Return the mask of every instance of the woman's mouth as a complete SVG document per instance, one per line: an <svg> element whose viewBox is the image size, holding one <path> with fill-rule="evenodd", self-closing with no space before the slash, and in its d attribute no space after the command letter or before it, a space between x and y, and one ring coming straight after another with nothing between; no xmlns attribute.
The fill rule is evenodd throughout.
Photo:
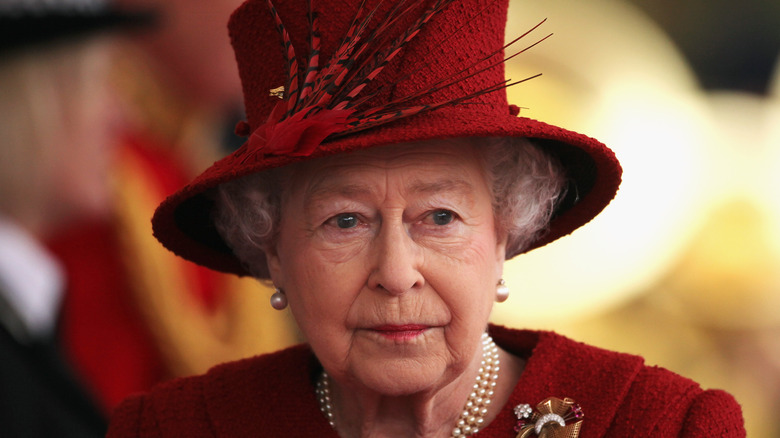
<svg viewBox="0 0 780 438"><path fill-rule="evenodd" d="M430 326L419 324L404 324L402 325L384 325L373 327L372 330L388 339L396 341L409 341L424 333Z"/></svg>

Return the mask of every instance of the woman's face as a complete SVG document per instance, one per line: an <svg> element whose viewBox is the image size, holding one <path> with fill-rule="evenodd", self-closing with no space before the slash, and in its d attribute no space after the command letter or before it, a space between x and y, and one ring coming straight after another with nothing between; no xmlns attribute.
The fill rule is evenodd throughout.
<svg viewBox="0 0 780 438"><path fill-rule="evenodd" d="M462 373L481 352L479 339L486 327L504 260L504 240L497 237L489 191L478 155L472 146L438 142L390 146L308 162L296 169L283 202L278 242L268 255L273 282L287 293L291 310L319 360L334 379L343 384L391 395L411 394L440 388Z"/></svg>

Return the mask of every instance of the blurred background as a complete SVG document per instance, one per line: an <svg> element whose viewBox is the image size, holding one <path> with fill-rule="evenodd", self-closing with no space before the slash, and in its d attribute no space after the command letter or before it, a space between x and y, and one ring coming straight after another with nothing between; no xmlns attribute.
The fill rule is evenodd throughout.
<svg viewBox="0 0 780 438"><path fill-rule="evenodd" d="M588 226L549 246L510 261L504 271L512 294L507 302L496 306L493 321L510 326L554 330L588 343L644 356L649 364L657 364L699 381L704 387L723 388L734 394L743 406L749 437L780 437L775 414L780 407L780 195L776 192L780 179L780 2L769 0L744 1L596 0L581 2L557 0L512 0L507 38L517 36L546 17L548 21L532 35L539 39L552 31L553 37L510 62L507 76L516 80L541 72L543 76L510 89L510 102L522 107L521 115L554 123L600 139L615 151L624 168L624 183L612 204Z"/></svg>

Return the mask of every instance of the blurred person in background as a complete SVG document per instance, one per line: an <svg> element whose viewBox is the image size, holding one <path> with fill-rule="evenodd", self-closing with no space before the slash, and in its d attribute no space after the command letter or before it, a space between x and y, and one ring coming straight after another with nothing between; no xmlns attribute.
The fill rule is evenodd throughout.
<svg viewBox="0 0 780 438"><path fill-rule="evenodd" d="M118 4L129 7L148 7L160 11L160 24L154 31L141 36L128 51L119 76L128 105L128 111L134 119L136 129L157 142L156 146L174 152L188 174L196 174L224 154L224 149L232 149L241 144L232 132L236 122L243 116L241 86L224 24L232 11L240 4L240 0L118 0Z"/></svg>
<svg viewBox="0 0 780 438"><path fill-rule="evenodd" d="M42 242L61 231L68 224L86 217L99 217L107 214L110 196L108 180L118 122L116 103L108 82L115 46L114 32L149 22L149 14L115 10L98 1L4 1L0 6L0 146L2 153L0 164L0 430L3 437L98 437L105 433L105 413L101 411L61 344L60 315L66 287L66 273Z"/></svg>
<svg viewBox="0 0 780 438"><path fill-rule="evenodd" d="M63 335L68 352L107 412L130 393L144 390L164 379L202 372L217 363L278 349L294 342L296 337L289 315L266 309L263 287L255 281L218 274L173 256L151 237L150 219L157 204L223 152L227 130L232 134L241 100L240 85L226 32L226 20L240 0L120 0L120 7L155 10L157 25L122 45L111 75L117 88L124 124L112 170L112 199L110 216L79 221L48 240L49 247L61 261L67 273L69 285L63 313Z"/></svg>

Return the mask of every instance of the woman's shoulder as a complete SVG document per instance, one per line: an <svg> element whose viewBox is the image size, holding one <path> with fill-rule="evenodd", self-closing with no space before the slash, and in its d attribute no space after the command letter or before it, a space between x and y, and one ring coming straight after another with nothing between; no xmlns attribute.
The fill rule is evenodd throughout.
<svg viewBox="0 0 780 438"><path fill-rule="evenodd" d="M303 383L308 383L307 377L311 372L311 367L316 365L316 360L308 345L300 344L279 351L238 360L217 365L201 375L180 378L158 385L149 392L149 397L162 398L170 396L179 397L187 393L201 393L219 388L234 390L238 388L271 389L276 386L290 387Z"/></svg>
<svg viewBox="0 0 780 438"><path fill-rule="evenodd" d="M608 350L579 342L552 332L514 330L501 327L491 327L491 333L498 344L510 352L526 360L526 367L517 388L514 402L535 404L548 397L571 398L582 406L590 432L599 432L589 436L689 436L694 437L715 436L740 437L745 435L740 405L730 394L720 390L706 390L694 381L658 366L647 365L642 357Z"/></svg>
<svg viewBox="0 0 780 438"><path fill-rule="evenodd" d="M156 386L146 393L133 396L127 399L114 411L109 428L108 437L150 436L182 436L195 437L220 435L218 430L227 425L238 427L251 418L259 428L266 417L258 418L258 413L270 413L287 410L292 405L304 408L306 404L316 405L311 388L311 375L317 369L316 360L308 347L304 345L298 345L281 351L218 365L201 375L175 379Z"/></svg>
<svg viewBox="0 0 780 438"><path fill-rule="evenodd" d="M644 359L640 356L610 350L580 342L554 332L544 331L517 330L499 326L491 326L490 332L498 345L527 362L524 375L533 379L554 380L566 385L588 389L605 388L604 381L618 394L625 394L633 390L640 391L654 387L653 393L658 394L666 391L675 392L683 392L701 390L700 386L694 381L661 367L646 364Z"/></svg>

